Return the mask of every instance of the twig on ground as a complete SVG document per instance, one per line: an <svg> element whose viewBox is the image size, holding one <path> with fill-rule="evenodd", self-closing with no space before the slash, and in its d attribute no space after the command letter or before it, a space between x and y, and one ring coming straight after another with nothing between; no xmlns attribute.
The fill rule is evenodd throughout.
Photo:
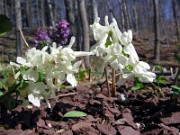
<svg viewBox="0 0 180 135"><path fill-rule="evenodd" d="M78 92L70 92L72 93L62 94L58 95L57 97L61 98L64 97L75 95L80 93Z"/></svg>

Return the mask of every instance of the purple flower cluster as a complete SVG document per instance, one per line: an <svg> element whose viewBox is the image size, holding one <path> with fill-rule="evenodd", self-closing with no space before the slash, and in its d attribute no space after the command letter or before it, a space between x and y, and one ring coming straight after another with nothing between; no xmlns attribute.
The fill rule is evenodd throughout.
<svg viewBox="0 0 180 135"><path fill-rule="evenodd" d="M70 27L69 23L65 20L62 20L57 23L56 24L56 28L57 32L56 30L55 34L57 42L61 44L62 45L67 44L67 43L69 39L70 31Z"/></svg>
<svg viewBox="0 0 180 135"><path fill-rule="evenodd" d="M38 31L36 33L34 43L35 41L35 46L37 47L44 46L49 45L47 44L51 42L51 41L50 37L48 35L45 30L44 30L42 28L38 29Z"/></svg>
<svg viewBox="0 0 180 135"><path fill-rule="evenodd" d="M66 20L62 20L57 23L56 22L55 29L48 30L48 32L47 32L41 28L40 30L39 28L35 36L35 43L36 47L41 46L41 47L47 45L52 42L56 42L58 44L63 45L67 44L70 38L70 25Z"/></svg>

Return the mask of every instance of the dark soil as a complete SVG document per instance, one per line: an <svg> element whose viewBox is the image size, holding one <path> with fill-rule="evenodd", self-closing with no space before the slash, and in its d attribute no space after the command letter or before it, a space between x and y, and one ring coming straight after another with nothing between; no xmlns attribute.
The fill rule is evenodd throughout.
<svg viewBox="0 0 180 135"><path fill-rule="evenodd" d="M163 86L162 89L165 95L165 98L158 97L157 95L151 86L147 87L145 91L138 91L134 92L129 89L130 86L134 85L133 82L129 82L124 85L126 86L117 89L117 97L107 97L107 88L106 83L102 84L98 84L91 86L78 85L75 89L63 89L58 93L59 97L57 102L53 100L51 100L52 109L48 109L44 102L40 108L33 107L32 109L26 109L21 106L18 106L10 112L5 109L1 108L1 116L2 126L0 129L0 135L32 135L36 134L59 135L180 135L180 98L170 94L171 89L167 86ZM78 110L86 112L88 114L86 117L70 118L63 118L63 114L72 110ZM122 101L122 93L127 98Z"/></svg>
<svg viewBox="0 0 180 135"><path fill-rule="evenodd" d="M130 90L130 86L134 86L134 82L128 82L124 87L118 88L116 97L107 97L107 88L106 83L102 84L88 85L80 85L73 89L63 89L58 93L59 97L57 102L54 100L50 100L51 102L52 109L48 109L46 104L44 102L40 108L34 107L31 109L27 109L19 105L17 107L10 111L1 106L1 120L0 135L33 135L37 134L48 135L180 135L180 97L170 94L172 89L168 86L161 86L165 97L158 97L153 87L149 86L143 91L137 91L135 92ZM140 57L147 60L151 60L153 57L153 45L150 45L150 42L139 38L134 38L134 45ZM175 43L170 43L170 47L165 44L161 45L161 60L174 61L172 54L178 51ZM86 112L88 114L86 117L70 118L63 118L63 115L67 112L73 110L78 110ZM122 93L127 98L122 101ZM7 50L3 51L7 53Z"/></svg>

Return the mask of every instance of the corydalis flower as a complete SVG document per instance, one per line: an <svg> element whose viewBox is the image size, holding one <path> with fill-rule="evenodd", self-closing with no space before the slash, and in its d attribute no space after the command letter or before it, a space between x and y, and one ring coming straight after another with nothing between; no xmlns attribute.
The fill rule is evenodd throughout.
<svg viewBox="0 0 180 135"><path fill-rule="evenodd" d="M72 37L69 43L70 44L65 47L61 46L56 46L58 45L54 42L51 47L46 46L41 49L32 48L27 51L25 55L25 58L19 57L17 57L17 63L15 63L11 62L10 64L17 67L19 69L18 71L15 75L15 80L16 78L18 83L20 81L17 79L23 79L27 86L25 90L27 94L21 94L21 96L25 96L22 98L26 98L28 97L29 102L38 107L40 107L41 100L44 99L47 103L49 108L50 106L49 101L48 99L51 94L56 100L55 93L55 91L58 91L62 83L66 81L69 82L74 88L77 84L77 82L74 74L77 73L79 68L81 64L81 60L74 63L77 57L88 56L92 54L91 52L73 51L71 48L75 41L75 37ZM24 69L23 72L20 69Z"/></svg>
<svg viewBox="0 0 180 135"><path fill-rule="evenodd" d="M66 20L63 20L59 21L57 24L56 22L56 27L57 31L55 33L56 39L57 41L55 42L58 42L62 45L67 44L68 40L69 40L70 32L70 25Z"/></svg>
<svg viewBox="0 0 180 135"><path fill-rule="evenodd" d="M151 82L155 79L156 75L153 73L149 71L150 67L146 62L140 61L136 51L132 43L133 35L131 30L126 31L122 33L119 29L116 21L113 17L112 21L113 22L109 24L107 15L105 18L105 26L103 26L99 24L100 18L96 18L94 22L91 26L94 38L97 43L91 48L91 50L94 54L102 59L103 59L105 64L101 64L105 67L106 66L103 65L108 64L113 68L121 72L120 81L116 84L121 84L127 80L135 77L139 77L143 82Z"/></svg>
<svg viewBox="0 0 180 135"><path fill-rule="evenodd" d="M50 38L46 32L46 31L41 28L39 29L38 30L35 36L35 42L34 40L36 47L37 47L49 45L47 44L51 41Z"/></svg>

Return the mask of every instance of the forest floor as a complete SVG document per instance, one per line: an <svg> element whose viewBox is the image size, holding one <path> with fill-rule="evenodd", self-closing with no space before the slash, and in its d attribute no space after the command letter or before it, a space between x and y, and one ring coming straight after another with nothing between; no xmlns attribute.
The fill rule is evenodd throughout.
<svg viewBox="0 0 180 135"><path fill-rule="evenodd" d="M58 94L59 97L57 102L51 98L50 102L53 109L48 109L46 103L42 103L41 108L34 107L31 109L27 109L19 105L11 111L1 108L1 120L0 135L33 135L37 134L58 135L180 135L180 97L172 94L171 81L169 77L167 80L169 84L159 86L166 97L160 97L157 93L154 86L150 85L146 85L147 87L142 90L136 91L130 90L130 87L135 85L133 81L126 82L123 87L117 87L117 93L115 97L108 97L107 83L96 83L91 86L92 82L88 83L88 81L81 82L76 88L63 88ZM153 47L149 45L143 40L135 39L134 44L138 53L141 58L151 60L153 57ZM162 60L174 61L172 57L172 53L177 51L176 45L168 47L168 46L161 47ZM84 117L70 118L64 118L63 116L67 111L78 110L88 113L88 115ZM122 95L125 95L125 100L122 100Z"/></svg>
<svg viewBox="0 0 180 135"><path fill-rule="evenodd" d="M34 107L31 109L25 109L20 105L11 111L8 111L2 108L1 113L1 119L3 123L2 127L0 129L0 135L32 135L36 134L59 135L179 135L180 123L180 97L170 94L171 90L168 86L161 87L163 92L166 96L164 98L160 97L155 93L154 88L150 86L144 90L133 92L135 91L130 90L130 86L134 86L133 82L127 82L124 87L117 88L117 93L116 97L107 97L107 87L106 83L91 86L85 85L79 85L73 89L63 89L58 93L59 97L57 102L54 100L50 100L53 109L48 109L46 104L44 102L40 108ZM63 118L63 113L64 115L67 111L78 110L88 113L87 117L67 118ZM123 102L121 96L122 92L126 98Z"/></svg>

